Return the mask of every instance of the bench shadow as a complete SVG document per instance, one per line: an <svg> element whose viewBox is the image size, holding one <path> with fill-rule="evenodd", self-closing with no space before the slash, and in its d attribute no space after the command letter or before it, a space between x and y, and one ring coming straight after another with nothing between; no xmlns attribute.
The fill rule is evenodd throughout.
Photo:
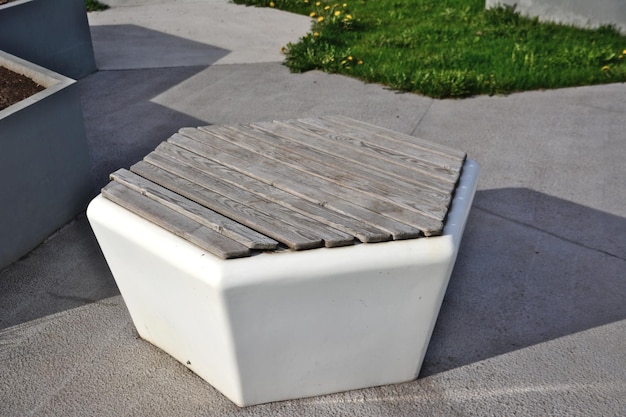
<svg viewBox="0 0 626 417"><path fill-rule="evenodd" d="M626 219L601 211L525 188L505 188L477 192L456 263L420 375L424 377L626 318L626 283L623 272L626 267Z"/></svg>

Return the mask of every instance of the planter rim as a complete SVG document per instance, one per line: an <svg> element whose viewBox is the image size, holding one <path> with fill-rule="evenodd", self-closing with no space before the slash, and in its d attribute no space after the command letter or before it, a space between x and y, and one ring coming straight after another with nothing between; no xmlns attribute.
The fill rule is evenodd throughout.
<svg viewBox="0 0 626 417"><path fill-rule="evenodd" d="M11 1L3 5L0 5L0 11L7 8L18 6L18 5L34 1L35 0L14 0L16 1Z"/></svg>
<svg viewBox="0 0 626 417"><path fill-rule="evenodd" d="M76 82L72 79L23 59L0 50L0 66L27 77L31 79L44 87L45 89L0 111L0 119L4 118L26 107L31 105L56 92Z"/></svg>

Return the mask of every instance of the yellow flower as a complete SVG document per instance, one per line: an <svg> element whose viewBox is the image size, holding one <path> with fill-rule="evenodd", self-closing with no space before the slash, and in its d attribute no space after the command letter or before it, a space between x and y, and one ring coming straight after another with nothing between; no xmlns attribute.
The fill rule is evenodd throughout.
<svg viewBox="0 0 626 417"><path fill-rule="evenodd" d="M314 32L313 35L315 37L319 37L320 35L320 33L318 32Z"/></svg>
<svg viewBox="0 0 626 417"><path fill-rule="evenodd" d="M336 16L338 16L342 13L339 11L335 11L334 14Z"/></svg>
<svg viewBox="0 0 626 417"><path fill-rule="evenodd" d="M315 2L317 3L314 5L319 6L321 5L321 2L317 1L319 2Z"/></svg>
<svg viewBox="0 0 626 417"><path fill-rule="evenodd" d="M304 3L307 4L309 3L309 0L304 0Z"/></svg>
<svg viewBox="0 0 626 417"><path fill-rule="evenodd" d="M316 13L314 12L312 12L308 15L311 17L315 17L316 15Z"/></svg>
<svg viewBox="0 0 626 417"><path fill-rule="evenodd" d="M274 2L270 2L269 5L271 7L275 7L275 3Z"/></svg>
<svg viewBox="0 0 626 417"><path fill-rule="evenodd" d="M357 63L358 65L362 65L363 63L363 61L359 59Z"/></svg>
<svg viewBox="0 0 626 417"><path fill-rule="evenodd" d="M610 69L610 67L606 65L602 67L601 70L604 71L609 71Z"/></svg>
<svg viewBox="0 0 626 417"><path fill-rule="evenodd" d="M349 14L347 14L345 18L347 20L351 20L352 18L353 17Z"/></svg>
<svg viewBox="0 0 626 417"><path fill-rule="evenodd" d="M327 5L324 7L324 11L325 9L326 11L330 9L330 7L331 6Z"/></svg>
<svg viewBox="0 0 626 417"><path fill-rule="evenodd" d="M352 56L348 56L347 58L350 62L351 60L352 62L353 58Z"/></svg>
<svg viewBox="0 0 626 417"><path fill-rule="evenodd" d="M322 22L324 21L324 17L323 16L319 16L321 17L318 17L317 22L321 23Z"/></svg>
<svg viewBox="0 0 626 417"><path fill-rule="evenodd" d="M624 49L622 53L622 55L626 55L626 49Z"/></svg>
<svg viewBox="0 0 626 417"><path fill-rule="evenodd" d="M343 3L343 6L344 8L348 6L347 3Z"/></svg>

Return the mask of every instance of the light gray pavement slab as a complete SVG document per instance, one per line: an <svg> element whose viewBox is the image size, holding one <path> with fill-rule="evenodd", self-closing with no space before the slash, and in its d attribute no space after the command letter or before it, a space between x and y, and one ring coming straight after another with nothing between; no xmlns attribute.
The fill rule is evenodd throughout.
<svg viewBox="0 0 626 417"><path fill-rule="evenodd" d="M237 47L187 27L188 15L201 20L203 9L211 10L213 22L236 20L254 10L222 1L114 1L112 10L89 15L94 33L106 26L94 40L95 54L112 65L79 81L97 185L105 185L108 173L134 163L181 127L341 114L462 149L482 165L479 187L454 270L419 380L413 382L240 409L170 357L138 338L84 215L59 231L32 253L0 273L0 399L0 415L63 416L364 415L493 416L626 416L626 241L626 166L626 85L619 84L456 100L435 100L412 94L399 94L377 85L319 72L291 75L278 56L261 60L256 53L242 53L236 62L223 61L237 53ZM135 33L189 52L190 63L179 65L161 61L160 49L155 46L144 58L130 45L118 42L130 25ZM195 52L222 50L204 62L193 61ZM290 21L294 15L269 10ZM295 34L287 30L278 45ZM219 3L223 8L200 7Z"/></svg>
<svg viewBox="0 0 626 417"><path fill-rule="evenodd" d="M262 62L273 62L282 60L281 48L291 41L295 41L306 33L310 27L311 19L305 16L282 12L271 8L244 7L224 0L142 1L113 0L106 3L114 6L107 11L89 13L96 64L99 69L157 68L161 67Z"/></svg>

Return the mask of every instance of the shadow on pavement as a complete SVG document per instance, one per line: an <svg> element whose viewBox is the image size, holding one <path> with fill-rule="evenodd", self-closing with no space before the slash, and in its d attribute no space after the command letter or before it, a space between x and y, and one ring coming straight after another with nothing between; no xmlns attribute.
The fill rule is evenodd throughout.
<svg viewBox="0 0 626 417"><path fill-rule="evenodd" d="M123 24L121 25L110 25L90 26L96 65L99 70L113 70L180 67L185 66L210 66L231 52L229 50L157 31L131 24Z"/></svg>
<svg viewBox="0 0 626 417"><path fill-rule="evenodd" d="M104 299L120 294L85 216L83 213L78 218L61 229L23 258L14 263L6 269L0 272L0 329L6 328Z"/></svg>
<svg viewBox="0 0 626 417"><path fill-rule="evenodd" d="M99 189L107 183L109 174L121 167L127 167L140 159L182 127L206 125L206 122L154 103L154 98L210 66L231 52L224 49L133 25L106 25L90 27L99 71L79 81L87 137L91 153L95 186Z"/></svg>
<svg viewBox="0 0 626 417"><path fill-rule="evenodd" d="M92 160L92 169L95 185L98 190L107 183L109 174L120 168L126 168L141 159L182 127L208 125L206 121L200 120L151 101L154 97L206 68L204 67L114 71L100 71L79 81L86 133Z"/></svg>
<svg viewBox="0 0 626 417"><path fill-rule="evenodd" d="M456 263L420 376L428 376L509 352L626 318L626 283L623 272L626 267L626 219L525 188L506 188L477 192Z"/></svg>
<svg viewBox="0 0 626 417"><path fill-rule="evenodd" d="M92 35L98 64L113 70L98 71L78 81L95 186L97 191L106 184L110 173L122 167L128 167L142 158L181 127L206 125L210 123L163 106L152 101L155 97L205 69L231 51L132 25L91 26ZM24 257L0 272L0 329L12 326L107 298L119 293L85 216L81 214Z"/></svg>

